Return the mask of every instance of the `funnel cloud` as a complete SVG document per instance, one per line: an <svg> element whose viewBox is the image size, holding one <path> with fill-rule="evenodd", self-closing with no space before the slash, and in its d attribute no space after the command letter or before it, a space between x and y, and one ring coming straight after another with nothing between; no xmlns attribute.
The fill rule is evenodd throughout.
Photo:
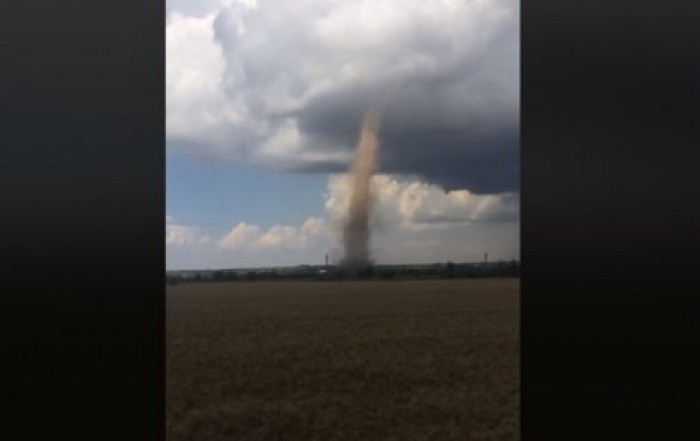
<svg viewBox="0 0 700 441"><path fill-rule="evenodd" d="M378 135L380 120L380 115L377 109L372 108L365 113L360 132L360 138L355 150L354 158L350 171L350 200L345 218L343 222L343 234L344 256L340 265L355 268L364 268L371 264L369 248L371 233L369 222L372 205L371 180L376 170L377 155L379 146Z"/></svg>

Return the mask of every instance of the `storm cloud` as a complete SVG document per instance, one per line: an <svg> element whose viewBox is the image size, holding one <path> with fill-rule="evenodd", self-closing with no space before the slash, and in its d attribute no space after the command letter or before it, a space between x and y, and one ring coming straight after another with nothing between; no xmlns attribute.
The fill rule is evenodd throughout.
<svg viewBox="0 0 700 441"><path fill-rule="evenodd" d="M188 12L184 1L170 2L168 18L168 91L167 130L169 146L225 161L245 161L262 166L301 172L339 172L348 169L362 116L378 96L384 101L379 167L382 173L413 175L449 190L466 189L475 195L519 191L519 0L424 1L414 0L352 1L293 0L219 1Z"/></svg>

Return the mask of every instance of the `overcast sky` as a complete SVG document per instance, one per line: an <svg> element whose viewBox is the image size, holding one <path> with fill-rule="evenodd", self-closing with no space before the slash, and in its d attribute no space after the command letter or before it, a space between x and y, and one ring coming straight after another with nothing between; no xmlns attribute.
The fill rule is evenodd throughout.
<svg viewBox="0 0 700 441"><path fill-rule="evenodd" d="M167 114L167 269L319 264L328 252L332 259L340 258L338 224L348 197L345 175L358 135L359 124L368 106L379 104L385 109L380 134L379 175L375 177L376 204L373 219L373 258L379 263L478 261L488 252L491 260L519 258L519 2L515 0L344 0L167 0Z"/></svg>

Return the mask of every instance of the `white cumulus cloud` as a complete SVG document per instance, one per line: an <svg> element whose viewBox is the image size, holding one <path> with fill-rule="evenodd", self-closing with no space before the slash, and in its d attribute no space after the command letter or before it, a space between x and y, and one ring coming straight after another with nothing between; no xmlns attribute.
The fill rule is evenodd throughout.
<svg viewBox="0 0 700 441"><path fill-rule="evenodd" d="M184 247L204 244L210 242L210 237L204 233L201 229L195 226L184 225L175 223L172 216L166 216L166 246Z"/></svg>
<svg viewBox="0 0 700 441"><path fill-rule="evenodd" d="M517 193L507 193L488 195L477 195L465 190L444 191L441 187L412 178L401 178L385 175L374 175L372 182L372 190L374 200L372 218L374 227L379 229L398 228L413 230L435 229L459 224L466 225L473 222L513 221L518 219L519 205L519 197ZM337 227L342 219L349 203L349 179L347 175L333 175L329 178L325 201L326 212Z"/></svg>
<svg viewBox="0 0 700 441"><path fill-rule="evenodd" d="M248 224L244 222L238 222L219 242L220 248L233 250L248 247L259 239L263 231L257 226Z"/></svg>
<svg viewBox="0 0 700 441"><path fill-rule="evenodd" d="M301 226L281 225L275 225L264 231L260 226L239 222L218 242L221 249L231 250L259 251L264 250L301 250L317 244L327 237L328 231L324 220L316 217L310 217Z"/></svg>

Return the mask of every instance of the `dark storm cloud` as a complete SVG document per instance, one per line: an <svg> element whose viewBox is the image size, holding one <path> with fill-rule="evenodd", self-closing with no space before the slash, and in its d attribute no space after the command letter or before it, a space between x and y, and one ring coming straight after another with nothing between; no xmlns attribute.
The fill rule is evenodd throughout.
<svg viewBox="0 0 700 441"><path fill-rule="evenodd" d="M517 191L519 179L519 42L518 37L519 3L515 0L455 1L418 1L400 0L337 2L317 0L260 0L255 7L246 7L237 2L220 9L211 24L213 39L220 49L224 69L218 82L232 121L190 130L188 139L205 138L216 155L247 159L258 164L295 171L337 172L347 169L363 115L371 105L384 107L380 139L379 171L415 175L448 189L465 188L474 193L495 193ZM223 104L204 111L216 115ZM197 64L185 64L183 76Z"/></svg>
<svg viewBox="0 0 700 441"><path fill-rule="evenodd" d="M415 130L404 127L391 128L388 123L381 133L382 149L379 154L379 164L380 172L416 175L441 186L446 190L465 188L476 194L485 194L518 191L520 175L519 140L519 129L515 128L488 135L476 136L467 128L461 129L438 129ZM337 161L299 162L289 162L287 169L292 171L341 173L347 168L346 161ZM317 143L325 142L343 145L352 142L354 134L351 133L352 126L343 124L335 136L316 136Z"/></svg>
<svg viewBox="0 0 700 441"><path fill-rule="evenodd" d="M510 192L519 189L518 131L506 131L487 137L474 137L468 129L451 131L437 129L433 131L412 132L407 130L394 135L388 134L383 139L388 148L382 161L385 171L391 173L415 173L449 190L465 188L476 194ZM417 146L421 148L402 149L406 146Z"/></svg>
<svg viewBox="0 0 700 441"><path fill-rule="evenodd" d="M440 93L443 84L437 84L432 92L429 88L418 94L411 90L405 93L399 89L387 98L385 115L380 135L382 147L380 151L379 167L382 172L418 175L447 189L467 188L474 193L494 193L515 191L519 188L519 129L516 118L511 115L483 115L469 109L448 109ZM346 150L351 149L357 137L357 128L368 103L373 102L375 94L370 90L358 90L316 100L298 114L299 127L308 137L309 145L324 145ZM332 162L323 164L310 164L306 170L338 172L343 168L344 162Z"/></svg>

